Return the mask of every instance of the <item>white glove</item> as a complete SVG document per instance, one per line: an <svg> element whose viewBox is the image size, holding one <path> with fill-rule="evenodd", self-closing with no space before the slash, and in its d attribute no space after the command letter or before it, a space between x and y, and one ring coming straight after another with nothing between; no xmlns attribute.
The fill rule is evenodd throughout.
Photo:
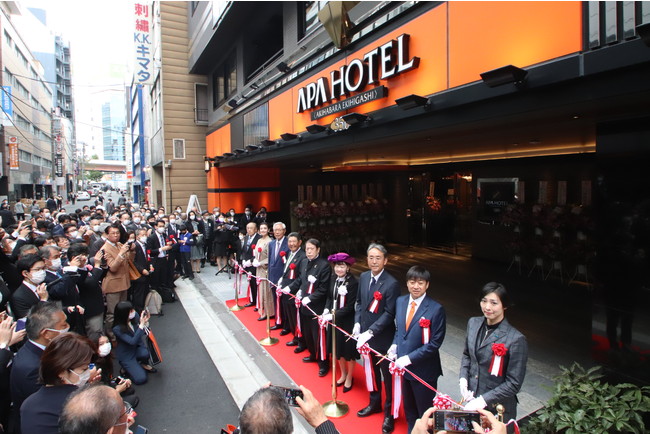
<svg viewBox="0 0 650 434"><path fill-rule="evenodd" d="M369 341L373 336L371 332L370 331L366 331L358 335L356 348L358 349L359 348Z"/></svg>
<svg viewBox="0 0 650 434"><path fill-rule="evenodd" d="M395 361L396 366L403 369L411 364L411 361L408 355L400 357Z"/></svg>
<svg viewBox="0 0 650 434"><path fill-rule="evenodd" d="M324 313L322 316L323 320L331 322L333 318L333 315L330 313Z"/></svg>
<svg viewBox="0 0 650 434"><path fill-rule="evenodd" d="M298 290L295 296L296 296L297 299L301 299L302 297L302 291L300 290Z"/></svg>
<svg viewBox="0 0 650 434"><path fill-rule="evenodd" d="M347 295L348 291L347 292L347 287L345 285L338 287L338 295Z"/></svg>
<svg viewBox="0 0 650 434"><path fill-rule="evenodd" d="M460 378L459 383L460 392L462 397L465 402L468 402L474 399L474 394L472 391L468 390L468 383L466 378Z"/></svg>
<svg viewBox="0 0 650 434"><path fill-rule="evenodd" d="M242 263L243 267L245 268L249 268L251 265L251 261L249 260L244 260Z"/></svg>
<svg viewBox="0 0 650 434"><path fill-rule="evenodd" d="M324 315L330 313L329 309L327 308L325 308L322 313L322 315Z"/></svg>
<svg viewBox="0 0 650 434"><path fill-rule="evenodd" d="M303 306L307 306L311 301L309 297L307 296L302 299L302 304Z"/></svg>
<svg viewBox="0 0 650 434"><path fill-rule="evenodd" d="M289 294L290 292L290 288L288 287L283 287L281 290L281 292L285 294Z"/></svg>
<svg viewBox="0 0 650 434"><path fill-rule="evenodd" d="M485 401L482 396L480 396L472 400L463 407L464 410L470 411L474 411L480 409L484 409L487 405Z"/></svg>
<svg viewBox="0 0 650 434"><path fill-rule="evenodd" d="M352 333L350 333L354 336L358 336L360 332L360 325L359 323L355 323L353 327Z"/></svg>
<svg viewBox="0 0 650 434"><path fill-rule="evenodd" d="M311 275L308 276L308 280L310 283L314 283L318 280L317 279L315 276Z"/></svg>
<svg viewBox="0 0 650 434"><path fill-rule="evenodd" d="M395 360L397 356L396 349L397 351L397 346L396 344L392 344L387 353L387 358L391 360Z"/></svg>
<svg viewBox="0 0 650 434"><path fill-rule="evenodd" d="M256 259L255 258L252 262L252 266L257 268L258 267L260 266L260 262Z"/></svg>

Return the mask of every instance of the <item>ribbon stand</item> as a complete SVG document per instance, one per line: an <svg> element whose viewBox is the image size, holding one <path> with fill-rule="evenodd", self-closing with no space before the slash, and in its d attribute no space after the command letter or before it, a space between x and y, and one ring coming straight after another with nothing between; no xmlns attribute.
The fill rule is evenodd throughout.
<svg viewBox="0 0 650 434"><path fill-rule="evenodd" d="M271 337L270 334L270 320L269 315L270 314L266 313L266 325L267 337L260 340L259 343L264 346L271 346L275 345L279 342L279 338Z"/></svg>
<svg viewBox="0 0 650 434"><path fill-rule="evenodd" d="M322 405L326 416L336 418L345 416L349 411L349 407L347 403L337 400L336 369L337 360L336 343L336 327L333 326L336 324L336 310L334 306L332 309L332 328L331 326L332 334L332 389L332 400L326 402Z"/></svg>
<svg viewBox="0 0 650 434"><path fill-rule="evenodd" d="M236 262L235 265L235 272L236 274L234 283L235 293L235 301L236 301L235 305L228 310L233 311L239 311L245 308L244 307L244 306L239 305L238 300L239 302L239 292L241 284L241 273L239 273L239 266Z"/></svg>

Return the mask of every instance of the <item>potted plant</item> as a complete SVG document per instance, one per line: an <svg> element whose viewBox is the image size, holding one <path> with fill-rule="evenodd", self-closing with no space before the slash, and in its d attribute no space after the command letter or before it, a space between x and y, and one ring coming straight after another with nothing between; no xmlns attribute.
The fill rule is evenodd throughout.
<svg viewBox="0 0 650 434"><path fill-rule="evenodd" d="M603 376L598 372L600 368L596 367L586 370L576 362L569 369L561 367L561 374L557 377L553 395L546 406L530 419L525 429L525 433L610 433L614 432L637 433L645 432L644 418L650 410L650 386L640 387L629 383L609 384L601 380Z"/></svg>

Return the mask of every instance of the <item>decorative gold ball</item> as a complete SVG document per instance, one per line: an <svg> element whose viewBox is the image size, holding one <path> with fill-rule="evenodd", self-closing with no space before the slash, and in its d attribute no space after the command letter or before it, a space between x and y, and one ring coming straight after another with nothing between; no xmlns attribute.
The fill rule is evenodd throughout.
<svg viewBox="0 0 650 434"><path fill-rule="evenodd" d="M496 409L499 414L503 414L505 411L505 407L501 404L497 404Z"/></svg>

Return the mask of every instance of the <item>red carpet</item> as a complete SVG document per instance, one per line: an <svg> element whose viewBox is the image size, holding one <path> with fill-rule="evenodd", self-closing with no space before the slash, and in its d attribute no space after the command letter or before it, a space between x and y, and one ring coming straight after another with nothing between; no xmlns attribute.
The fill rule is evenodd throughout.
<svg viewBox="0 0 650 434"><path fill-rule="evenodd" d="M313 392L315 397L322 403L332 399L332 380L331 371L326 377L318 377L318 363L303 363L302 358L309 353L305 352L298 354L293 353L294 347L289 347L284 344L292 339L294 335L279 336L279 331L271 331L271 336L279 339L280 343L269 347L264 347L293 380L296 384L305 386ZM377 414L364 418L360 418L356 415L357 411L365 407L369 401L369 395L365 387L365 380L362 366L358 365L355 370L353 390L343 395L341 387L337 389L337 400L347 403L351 409L347 415L341 418L331 418L339 431L344 434L353 433L361 427L369 433L382 433L381 427L383 420L383 414ZM259 316L251 307L234 313L237 317L256 339L266 338L266 321L256 321ZM406 433L407 425L403 413L395 422L395 433ZM226 305L230 307L234 305L234 300L229 300ZM244 304L249 300L241 299L240 305ZM273 318L270 326L274 325ZM339 372L337 367L337 377Z"/></svg>

